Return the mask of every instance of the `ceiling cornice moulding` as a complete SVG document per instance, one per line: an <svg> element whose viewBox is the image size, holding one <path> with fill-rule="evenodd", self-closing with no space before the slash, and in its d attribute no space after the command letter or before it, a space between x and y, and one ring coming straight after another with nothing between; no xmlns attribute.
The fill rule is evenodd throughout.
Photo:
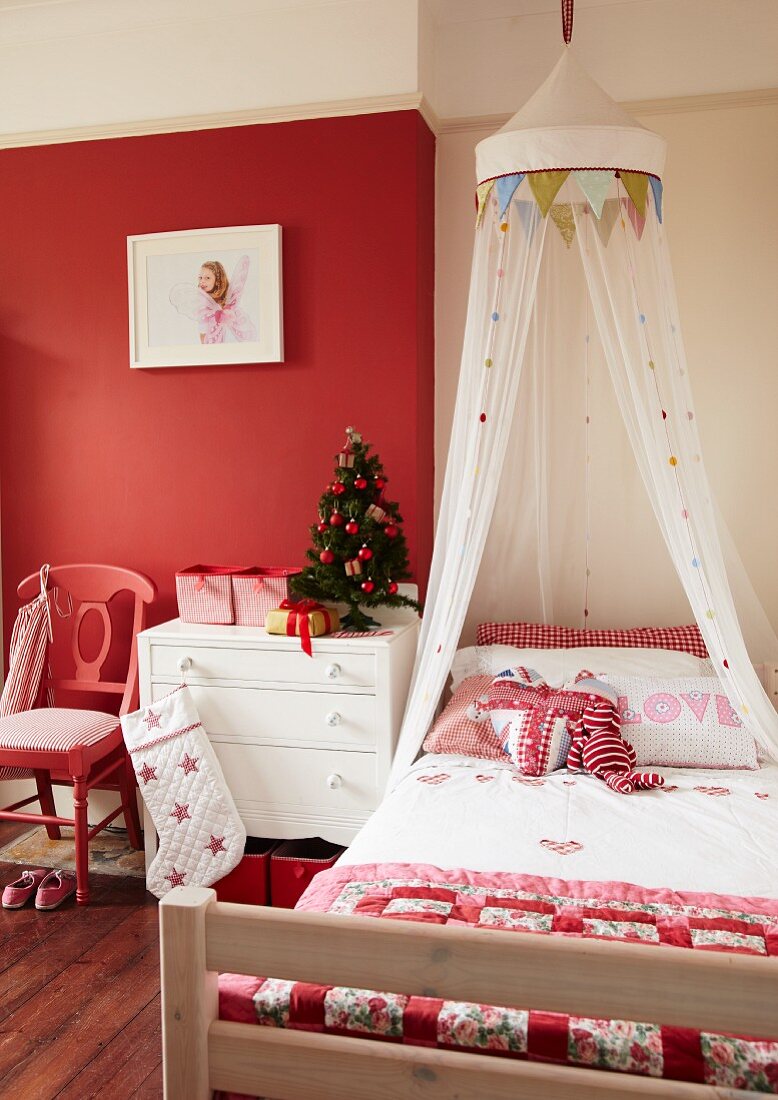
<svg viewBox="0 0 778 1100"><path fill-rule="evenodd" d="M423 95L414 92L396 95L372 97L197 115L107 123L68 128L0 134L0 149L118 138L241 126L276 123L417 109L435 134L485 131L492 132L500 128L510 116L506 114L440 118ZM755 90L626 102L622 105L633 115L671 114L684 112L774 105L778 103L778 87Z"/></svg>

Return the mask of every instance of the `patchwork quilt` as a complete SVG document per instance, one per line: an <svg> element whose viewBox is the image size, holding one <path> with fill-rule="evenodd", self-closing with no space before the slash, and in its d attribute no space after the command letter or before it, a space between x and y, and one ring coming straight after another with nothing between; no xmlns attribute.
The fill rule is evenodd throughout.
<svg viewBox="0 0 778 1100"><path fill-rule="evenodd" d="M544 1012L353 989L223 974L220 979L220 1018L263 1026L305 1029L398 1042L674 1079L778 1095L778 1041L763 1041L635 1021L595 1019ZM371 864L337 867L317 875L297 908L343 914L529 933L620 940L701 951L724 951L778 957L778 901L649 889L622 883L589 883L511 874L443 870L427 865Z"/></svg>

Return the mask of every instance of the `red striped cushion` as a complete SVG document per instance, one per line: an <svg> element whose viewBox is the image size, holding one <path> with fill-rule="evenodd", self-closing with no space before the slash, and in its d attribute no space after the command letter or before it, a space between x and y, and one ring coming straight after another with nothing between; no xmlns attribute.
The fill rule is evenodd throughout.
<svg viewBox="0 0 778 1100"><path fill-rule="evenodd" d="M503 623L487 622L479 625L477 632L477 646L506 645L522 648L547 649L588 647L651 648L673 650L687 652L704 659L709 656L698 626L694 624L671 627L644 627L624 629L578 629L545 624L522 622L511 622Z"/></svg>
<svg viewBox="0 0 778 1100"><path fill-rule="evenodd" d="M64 708L42 708L28 711L0 719L0 753L4 749L40 751L67 751L77 746L94 744L119 728L118 717L102 712Z"/></svg>

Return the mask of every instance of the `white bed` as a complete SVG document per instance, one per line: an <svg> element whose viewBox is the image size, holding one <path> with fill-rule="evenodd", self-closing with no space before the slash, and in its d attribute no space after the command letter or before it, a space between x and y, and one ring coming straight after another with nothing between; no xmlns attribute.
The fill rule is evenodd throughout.
<svg viewBox="0 0 778 1100"><path fill-rule="evenodd" d="M384 863L427 863L446 868L512 872L577 880L631 882L641 886L756 897L778 898L778 765L767 765L753 772L662 768L666 788L620 796L594 777L557 772L539 779L523 779L507 764L453 755L427 755L418 760L369 821L340 860L341 864ZM567 845L561 852L551 845Z"/></svg>

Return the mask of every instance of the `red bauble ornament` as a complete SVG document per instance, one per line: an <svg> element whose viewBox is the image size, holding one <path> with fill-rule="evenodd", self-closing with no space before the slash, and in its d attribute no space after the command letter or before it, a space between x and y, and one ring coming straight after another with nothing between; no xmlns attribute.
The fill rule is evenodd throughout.
<svg viewBox="0 0 778 1100"><path fill-rule="evenodd" d="M373 552L367 545L363 545L358 552L357 556L360 561L365 562L370 560L373 556Z"/></svg>
<svg viewBox="0 0 778 1100"><path fill-rule="evenodd" d="M371 593L374 590L375 586L374 582L370 580L367 580L361 583L361 589L367 594Z"/></svg>
<svg viewBox="0 0 778 1100"><path fill-rule="evenodd" d="M376 477L374 481L375 487L377 490L381 490L385 487L386 483L385 479L381 477Z"/></svg>
<svg viewBox="0 0 778 1100"><path fill-rule="evenodd" d="M387 538L394 539L399 533L399 528L393 523L388 523L384 528L384 532Z"/></svg>
<svg viewBox="0 0 778 1100"><path fill-rule="evenodd" d="M317 525L317 529L319 533L325 533L328 529L328 523L322 519Z"/></svg>
<svg viewBox="0 0 778 1100"><path fill-rule="evenodd" d="M339 495L343 494L346 490L346 486L341 482L337 481L332 484L332 491L335 495Z"/></svg>
<svg viewBox="0 0 778 1100"><path fill-rule="evenodd" d="M325 549L320 552L319 559L321 563L327 565L332 564L335 560L335 556L333 552L329 549Z"/></svg>
<svg viewBox="0 0 778 1100"><path fill-rule="evenodd" d="M363 477L359 477L355 478L354 483L354 488L358 490L364 490L367 486L367 480Z"/></svg>
<svg viewBox="0 0 778 1100"><path fill-rule="evenodd" d="M329 521L329 525L333 527L339 527L344 525L344 520L343 516L340 512L336 511L331 514Z"/></svg>
<svg viewBox="0 0 778 1100"><path fill-rule="evenodd" d="M359 532L359 527L357 523L352 519L347 522L345 526L345 532L350 535L355 535Z"/></svg>
<svg viewBox="0 0 778 1100"><path fill-rule="evenodd" d="M387 590L388 594L393 595L397 593L398 589L398 584L392 581L388 581Z"/></svg>

